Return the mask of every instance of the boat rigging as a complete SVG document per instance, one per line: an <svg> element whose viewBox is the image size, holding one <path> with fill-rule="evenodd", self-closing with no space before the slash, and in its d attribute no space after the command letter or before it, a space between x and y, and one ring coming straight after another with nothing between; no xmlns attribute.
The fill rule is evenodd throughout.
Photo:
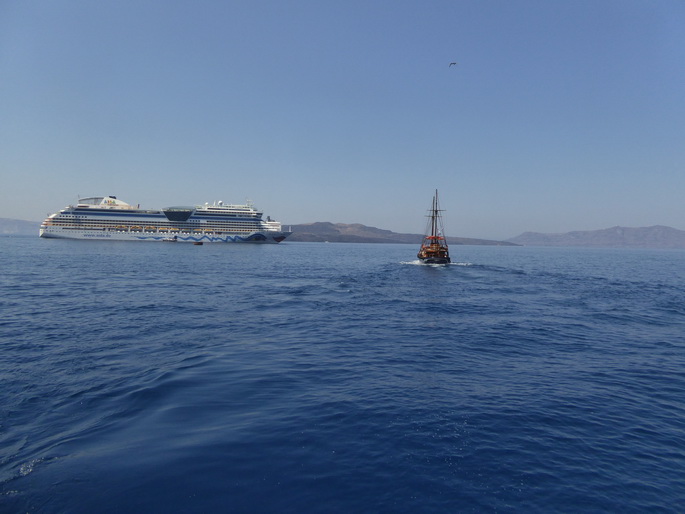
<svg viewBox="0 0 685 514"><path fill-rule="evenodd" d="M427 229L417 256L422 263L429 264L448 264L451 262L447 242L445 237L441 214L442 210L439 208L438 193L436 189L431 208L428 215L429 220Z"/></svg>

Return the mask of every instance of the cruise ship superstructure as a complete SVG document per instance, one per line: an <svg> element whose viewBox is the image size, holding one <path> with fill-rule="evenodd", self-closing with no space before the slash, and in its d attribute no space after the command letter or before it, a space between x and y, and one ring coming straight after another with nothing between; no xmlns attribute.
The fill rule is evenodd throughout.
<svg viewBox="0 0 685 514"><path fill-rule="evenodd" d="M263 213L254 208L250 202L244 205L225 204L221 202L190 207L170 207L157 210L142 209L122 201L113 196L80 198L77 205L70 205L45 219L40 228L40 237L51 238L149 241L210 242L255 243L280 243L292 232L282 231L280 222L263 219Z"/></svg>

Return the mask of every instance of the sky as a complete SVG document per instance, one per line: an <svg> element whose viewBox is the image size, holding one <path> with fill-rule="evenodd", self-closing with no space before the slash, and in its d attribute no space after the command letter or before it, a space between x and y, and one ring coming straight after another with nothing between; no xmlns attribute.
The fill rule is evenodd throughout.
<svg viewBox="0 0 685 514"><path fill-rule="evenodd" d="M685 230L685 0L577 0L557 3L546 0L231 0L119 0L110 3L87 0L0 0L0 217L38 221L85 196L111 195L148 209L210 202L243 203L247 200L284 225L315 222L358 223L404 233L422 233L434 190L439 189L447 236L506 240L525 231L554 232L662 224Z"/></svg>

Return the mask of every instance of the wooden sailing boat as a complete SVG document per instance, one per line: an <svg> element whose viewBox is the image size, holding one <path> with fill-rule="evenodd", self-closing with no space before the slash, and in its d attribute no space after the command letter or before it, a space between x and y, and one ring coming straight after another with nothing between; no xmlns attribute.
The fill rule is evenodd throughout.
<svg viewBox="0 0 685 514"><path fill-rule="evenodd" d="M436 189L431 208L428 215L429 220L428 227L417 256L422 263L431 264L449 264L451 261L449 255L449 249L444 234L441 212L438 201L438 191Z"/></svg>

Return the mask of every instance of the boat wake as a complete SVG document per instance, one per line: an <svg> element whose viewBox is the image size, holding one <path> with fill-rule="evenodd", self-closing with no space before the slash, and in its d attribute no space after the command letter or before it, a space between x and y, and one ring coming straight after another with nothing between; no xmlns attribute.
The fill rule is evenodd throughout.
<svg viewBox="0 0 685 514"><path fill-rule="evenodd" d="M416 265L432 267L439 267L460 266L472 266L472 263L466 262L452 262L448 264L428 264L418 259L411 261L401 261L400 264L405 265Z"/></svg>

